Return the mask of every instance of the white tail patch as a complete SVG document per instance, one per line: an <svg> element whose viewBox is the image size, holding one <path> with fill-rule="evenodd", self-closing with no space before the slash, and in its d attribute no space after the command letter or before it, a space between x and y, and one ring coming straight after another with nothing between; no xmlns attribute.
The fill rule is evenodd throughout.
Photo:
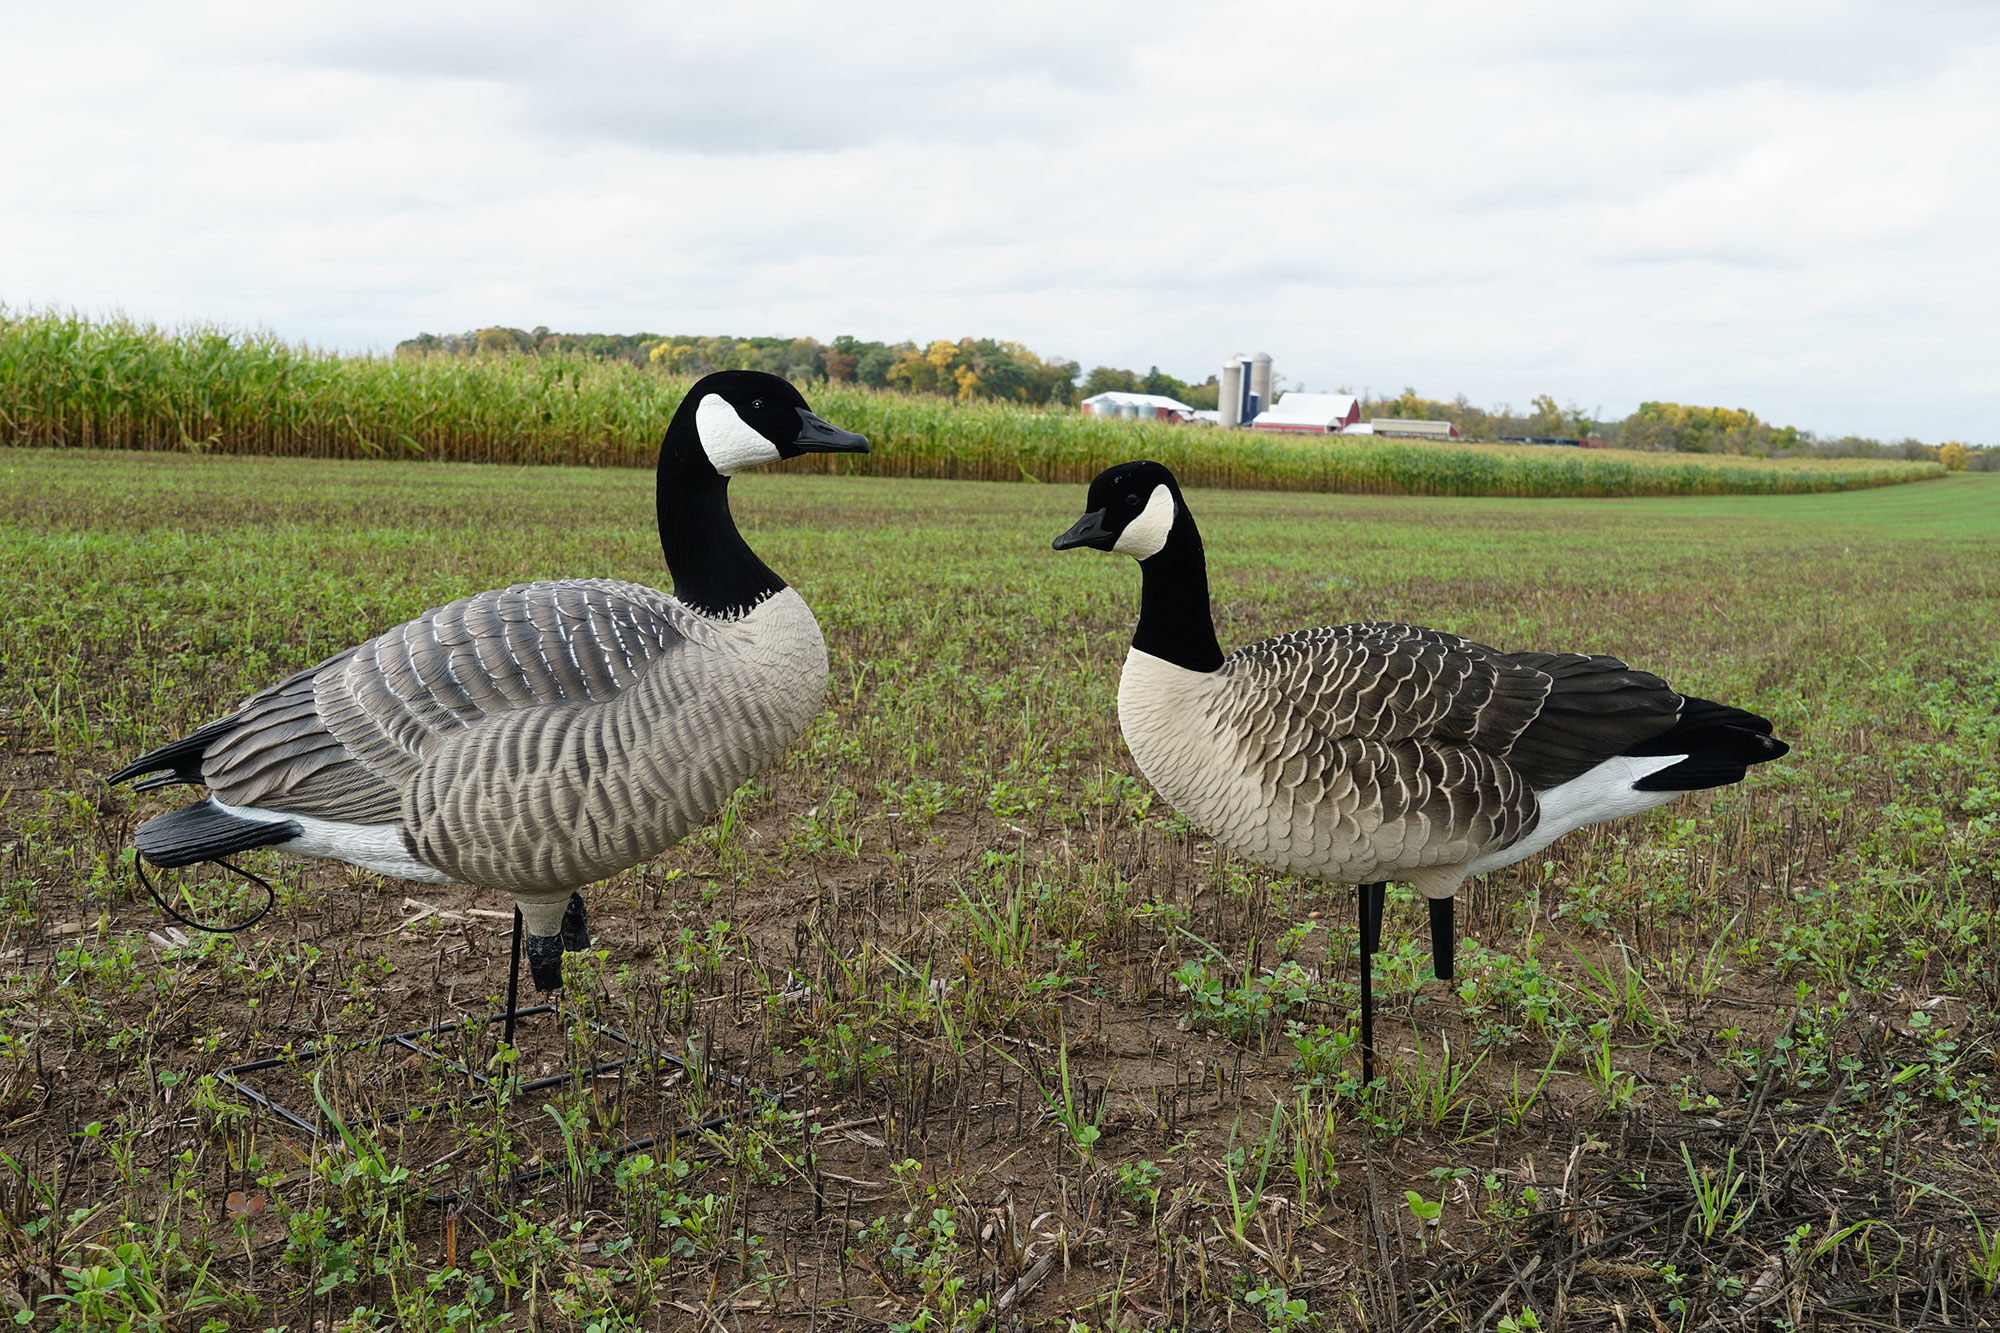
<svg viewBox="0 0 2000 1333"><path fill-rule="evenodd" d="M219 811L245 820L263 823L295 822L304 830L299 836L273 847L290 853L340 860L374 872L422 882L453 883L458 881L408 855L395 824L367 825L327 820L301 814L250 807L233 807L211 797L212 802Z"/></svg>
<svg viewBox="0 0 2000 1333"><path fill-rule="evenodd" d="M1685 794L1680 791L1636 790L1634 784L1687 758L1686 754L1642 757L1614 756L1570 781L1536 794L1542 817L1529 837L1470 862L1468 874L1477 874L1509 865L1546 847L1560 837L1579 828L1643 812Z"/></svg>

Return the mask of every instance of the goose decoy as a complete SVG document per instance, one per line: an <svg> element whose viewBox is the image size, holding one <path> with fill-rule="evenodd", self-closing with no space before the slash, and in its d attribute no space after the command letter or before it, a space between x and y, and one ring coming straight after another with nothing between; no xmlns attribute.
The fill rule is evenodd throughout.
<svg viewBox="0 0 2000 1333"><path fill-rule="evenodd" d="M656 467L656 522L675 593L606 578L533 582L476 594L434 609L266 689L229 714L111 774L143 791L181 783L207 786L208 798L145 821L133 836L139 855L160 868L180 867L260 846L343 861L389 876L507 891L518 903L533 980L542 991L561 988L562 953L589 945L581 888L655 856L713 814L740 784L773 762L819 711L829 672L823 636L807 604L755 555L734 525L727 499L728 479L742 470L811 452L866 452L867 439L824 422L789 382L761 372L721 371L695 383L669 423Z"/></svg>
<svg viewBox="0 0 2000 1333"><path fill-rule="evenodd" d="M1739 709L1681 695L1661 679L1610 656L1501 651L1440 631L1392 621L1315 627L1255 642L1224 657L1213 630L1203 544L1172 472L1143 460L1107 469L1090 484L1085 515L1053 542L1056 550L1085 546L1134 556L1143 572L1140 614L1118 688L1120 728L1143 775L1176 809L1233 853L1282 873L1360 887L1362 1083L1373 1081L1372 968L1387 881L1408 881L1428 899L1436 976L1449 980L1453 969L1453 895L1466 877L1510 865L1583 826L1642 812L1690 791L1736 783L1749 767L1787 753L1767 720Z"/></svg>

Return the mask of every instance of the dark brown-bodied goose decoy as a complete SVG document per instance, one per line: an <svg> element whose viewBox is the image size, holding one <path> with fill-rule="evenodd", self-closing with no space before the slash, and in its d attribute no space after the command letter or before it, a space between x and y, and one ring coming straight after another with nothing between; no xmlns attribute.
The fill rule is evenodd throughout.
<svg viewBox="0 0 2000 1333"><path fill-rule="evenodd" d="M1232 852L1282 873L1360 887L1363 1084L1373 1077L1372 976L1386 882L1408 881L1429 900L1436 976L1452 975L1452 897L1466 877L1510 865L1580 827L1642 812L1692 790L1735 784L1749 767L1787 753L1767 720L1742 710L1680 695L1662 679L1607 656L1499 651L1452 634L1390 621L1310 628L1255 642L1224 657L1213 630L1203 545L1173 474L1157 462L1113 466L1092 481L1083 518L1053 542L1057 549L1086 546L1133 555L1143 571L1140 615L1118 688L1121 729L1142 774L1177 810Z"/></svg>
<svg viewBox="0 0 2000 1333"><path fill-rule="evenodd" d="M181 783L207 786L208 798L144 822L133 837L140 855L158 867L181 867L258 846L341 860L381 874L506 891L519 904L533 978L541 990L560 988L562 951L587 946L581 888L653 857L714 814L740 784L767 766L807 727L820 708L829 671L822 634L807 604L753 553L734 525L726 496L730 477L741 470L810 452L866 451L867 440L819 419L788 381L758 372L724 371L695 383L665 432L655 479L658 532L675 593L605 578L535 582L477 594L434 609L260 692L233 712L111 774L144 790Z"/></svg>

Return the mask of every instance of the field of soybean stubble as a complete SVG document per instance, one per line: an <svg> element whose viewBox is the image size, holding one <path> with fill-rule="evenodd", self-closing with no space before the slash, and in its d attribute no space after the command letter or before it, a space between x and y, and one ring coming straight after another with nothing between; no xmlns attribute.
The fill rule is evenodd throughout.
<svg viewBox="0 0 2000 1333"><path fill-rule="evenodd" d="M1357 1093L1354 894L1273 877L1218 852L1150 794L1119 742L1113 697L1139 585L1129 559L1048 549L1081 508L1082 487L765 475L733 487L745 535L817 610L834 663L825 713L801 745L677 850L590 892L597 949L575 957L558 1013L524 1022L512 1064L489 1028L449 1027L435 1045L468 1068L527 1079L612 1050L597 1022L677 1059L383 1125L368 1118L461 1090L446 1063L366 1046L255 1077L323 1138L250 1108L212 1076L238 1060L490 1013L507 976L507 899L254 852L242 860L277 886L272 914L237 936L173 928L134 881L129 829L167 802L105 787L100 775L274 679L457 594L541 576L662 579L647 472L9 450L0 457L0 912L0 1301L33 1329L368 1329L1059 1328L1972 1328L2000 1309L2000 965L1993 947L2000 834L2000 483L1979 475L1845 494L1633 500L1428 499L1196 491L1224 647L1305 624L1397 617L1509 647L1615 652L1693 692L1766 712L1796 749L1743 784L1589 832L1468 888L1457 981L1431 979L1421 909L1394 889L1377 983L1385 1077ZM202 913L242 919L264 895L209 872L174 881Z"/></svg>

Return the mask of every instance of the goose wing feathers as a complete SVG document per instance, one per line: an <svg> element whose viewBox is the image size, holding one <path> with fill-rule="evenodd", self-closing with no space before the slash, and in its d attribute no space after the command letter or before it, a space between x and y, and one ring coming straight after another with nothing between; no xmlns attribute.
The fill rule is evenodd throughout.
<svg viewBox="0 0 2000 1333"><path fill-rule="evenodd" d="M1510 662L1543 675L1550 681L1548 696L1506 755L1510 763L1525 775L1537 790L1546 790L1578 777L1613 756L1624 754L1673 730L1687 701L1658 676L1632 668L1615 657L1599 655L1516 653L1507 656Z"/></svg>
<svg viewBox="0 0 2000 1333"><path fill-rule="evenodd" d="M1300 870L1367 877L1388 869L1449 864L1466 859L1483 846L1513 841L1533 828L1538 813L1531 788L1503 755L1530 725L1548 692L1549 678L1468 640L1420 627L1388 623L1314 627L1248 645L1224 661L1230 717L1223 729L1239 738L1239 769L1257 784L1257 846L1248 850Z"/></svg>
<svg viewBox="0 0 2000 1333"><path fill-rule="evenodd" d="M223 802L359 823L392 821L427 746L500 713L605 702L627 689L655 663L694 642L712 643L707 627L671 596L640 585L611 580L569 580L522 584L466 597L430 611L262 692L224 721L232 724L204 748L200 777Z"/></svg>
<svg viewBox="0 0 2000 1333"><path fill-rule="evenodd" d="M1503 757L1535 720L1552 685L1545 673L1462 637L1411 625L1383 622L1304 629L1248 645L1227 658L1222 669L1238 677L1238 688L1270 726L1263 741L1268 753L1282 753L1306 734L1392 743L1414 739L1439 739L1462 742Z"/></svg>
<svg viewBox="0 0 2000 1333"><path fill-rule="evenodd" d="M1455 863L1489 847L1509 845L1533 831L1541 815L1535 795L1673 726L1681 701L1662 681L1610 657L1504 653L1465 638L1417 626L1384 622L1306 629L1248 645L1224 661L1231 732L1239 739L1241 771L1256 777L1274 845L1289 842L1303 854L1304 821L1312 824L1310 861L1372 870Z"/></svg>
<svg viewBox="0 0 2000 1333"><path fill-rule="evenodd" d="M1538 790L1546 790L1673 728L1684 701L1664 680L1607 655L1504 653L1461 636L1391 621L1304 629L1248 645L1226 660L1223 670L1239 676L1239 689L1263 721L1262 750L1271 758L1295 750L1305 734L1393 743L1409 740L1462 743L1507 760Z"/></svg>

